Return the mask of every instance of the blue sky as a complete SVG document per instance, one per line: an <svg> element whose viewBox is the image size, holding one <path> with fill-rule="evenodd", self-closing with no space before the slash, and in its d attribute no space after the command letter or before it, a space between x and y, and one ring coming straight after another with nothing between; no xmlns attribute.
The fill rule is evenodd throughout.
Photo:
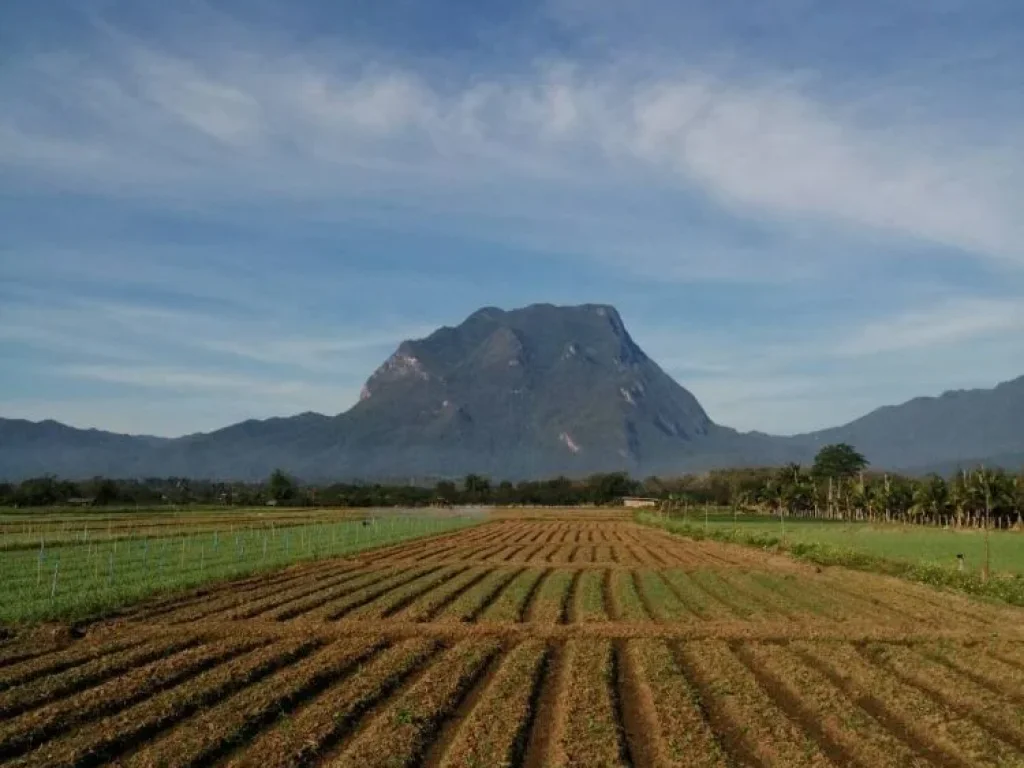
<svg viewBox="0 0 1024 768"><path fill-rule="evenodd" d="M715 421L740 428L788 433L839 424L880 405L954 388L988 386L1024 373L1024 7L1018 0L777 0L760 4L739 0L545 0L517 3L395 0L299 1L4 0L0 19L0 415L167 436L211 429L245 418L348 409L366 378L402 339L458 322L481 305L601 302L616 304L639 344L700 399Z"/></svg>

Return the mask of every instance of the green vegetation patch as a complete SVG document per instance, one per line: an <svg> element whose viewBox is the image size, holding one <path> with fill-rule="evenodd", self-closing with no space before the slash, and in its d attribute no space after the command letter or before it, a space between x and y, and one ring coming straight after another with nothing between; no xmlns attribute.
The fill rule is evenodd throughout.
<svg viewBox="0 0 1024 768"><path fill-rule="evenodd" d="M124 539L47 547L44 541L37 549L19 549L0 552L0 622L9 623L61 619L76 620L116 610L157 593L185 590L207 582L227 580L304 561L350 555L361 551L463 528L478 523L478 519L451 517L415 517L398 516L367 521L356 520L291 527L188 533L154 538Z"/></svg>
<svg viewBox="0 0 1024 768"><path fill-rule="evenodd" d="M949 587L966 593L993 598L1012 604L1024 606L1024 534L1010 531L990 532L994 574L986 582L980 570L984 548L984 534L980 531L967 532L917 527L907 530L903 526L862 523L838 523L786 519L784 539L780 522L762 516L745 522L722 516L691 522L640 512L637 521L697 540L707 539L786 553L798 559L824 566L839 566L891 575L939 587ZM961 571L957 566L956 554L964 554L968 567Z"/></svg>

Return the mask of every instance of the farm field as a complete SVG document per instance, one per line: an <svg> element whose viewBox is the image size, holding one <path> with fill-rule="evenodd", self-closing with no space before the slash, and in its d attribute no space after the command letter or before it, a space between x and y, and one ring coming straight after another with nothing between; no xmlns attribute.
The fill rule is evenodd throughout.
<svg viewBox="0 0 1024 768"><path fill-rule="evenodd" d="M330 516L323 511L300 511L257 518L231 514L179 516L154 522L151 517L119 521L119 533L109 517L80 515L67 518L58 529L54 520L32 520L36 538L30 545L22 541L0 550L0 622L52 619L78 619L120 608L147 596L283 567L297 562L350 555L368 549L463 528L480 523L481 515L414 512L410 510L365 516L342 510ZM72 525L77 531L69 538Z"/></svg>
<svg viewBox="0 0 1024 768"><path fill-rule="evenodd" d="M16 509L0 507L0 551L5 551L76 544L164 537L175 535L219 532L223 534L256 529L275 529L367 519L401 517L424 517L424 509L390 508L386 509L255 507L168 507L140 509L112 508L105 507L76 509L65 507Z"/></svg>
<svg viewBox="0 0 1024 768"><path fill-rule="evenodd" d="M951 570L957 568L957 554L964 554L966 569L971 572L979 572L984 561L985 532L977 529L948 529L923 525L816 520L787 517L785 521L786 541L791 544L816 544L857 552L898 562L944 567ZM989 530L992 573L1024 575L1024 532L1011 530ZM763 535L780 537L782 529L778 518L764 515L740 515L734 520L732 515L715 512L708 516L707 527L709 531L736 532L740 535ZM677 517L667 521L667 528L681 530L687 527L700 531L705 530L705 519L700 510L693 510L685 520ZM645 515L654 523L666 526L666 521L651 515Z"/></svg>
<svg viewBox="0 0 1024 768"><path fill-rule="evenodd" d="M869 573L811 566L749 548L679 538L626 520L511 517L440 535L149 600L90 628L81 640L43 626L0 641L0 763L27 766L525 766L1008 766L1024 764L1024 611Z"/></svg>

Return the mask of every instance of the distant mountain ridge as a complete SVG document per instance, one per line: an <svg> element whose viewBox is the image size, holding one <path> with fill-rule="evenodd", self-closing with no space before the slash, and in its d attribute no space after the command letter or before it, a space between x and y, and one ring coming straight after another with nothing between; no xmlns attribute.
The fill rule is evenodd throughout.
<svg viewBox="0 0 1024 768"><path fill-rule="evenodd" d="M308 480L460 476L472 471L510 480L626 469L635 475L684 473L722 467L809 461L822 444L848 441L866 454L874 466L909 470L954 466L959 462L998 464L1024 457L1024 376L991 389L951 392L882 408L840 427L788 438L741 432L713 423L694 396L659 368L632 339L614 307L594 304L566 307L540 304L509 311L486 306L455 327L443 327L423 339L406 341L368 378L357 405L337 416L308 413L290 417L245 421L220 430L173 439L130 436L69 427L58 423L0 419L0 478L15 479L47 473L73 478L95 476L181 476L227 479L262 479L278 466Z"/></svg>

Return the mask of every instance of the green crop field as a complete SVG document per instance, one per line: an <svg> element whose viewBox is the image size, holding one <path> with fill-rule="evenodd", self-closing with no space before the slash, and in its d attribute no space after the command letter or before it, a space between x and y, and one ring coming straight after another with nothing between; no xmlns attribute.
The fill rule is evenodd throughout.
<svg viewBox="0 0 1024 768"><path fill-rule="evenodd" d="M715 511L708 516L707 525L709 532L730 533L734 530L741 537L782 537L784 531L787 544L816 544L900 562L957 569L957 554L964 554L966 571L977 572L982 568L985 554L985 532L977 529L950 529L918 525L812 520L786 517L783 525L777 517L738 514L735 518L730 514ZM992 573L1024 574L1024 531L989 530ZM703 531L706 519L700 510L694 510L685 519L675 518L668 522L669 527L679 529L687 527Z"/></svg>
<svg viewBox="0 0 1024 768"><path fill-rule="evenodd" d="M360 551L458 529L474 524L478 520L463 516L395 514L372 518L330 520L273 518L248 525L224 515L197 527L194 517L178 518L173 524L155 528L149 515L119 527L114 535L104 522L81 516L59 523L36 521L25 525L35 533L11 532L6 549L0 550L0 623L59 618L74 619L109 611L132 603L151 594L185 589L209 582L280 568L295 562L350 555Z"/></svg>

